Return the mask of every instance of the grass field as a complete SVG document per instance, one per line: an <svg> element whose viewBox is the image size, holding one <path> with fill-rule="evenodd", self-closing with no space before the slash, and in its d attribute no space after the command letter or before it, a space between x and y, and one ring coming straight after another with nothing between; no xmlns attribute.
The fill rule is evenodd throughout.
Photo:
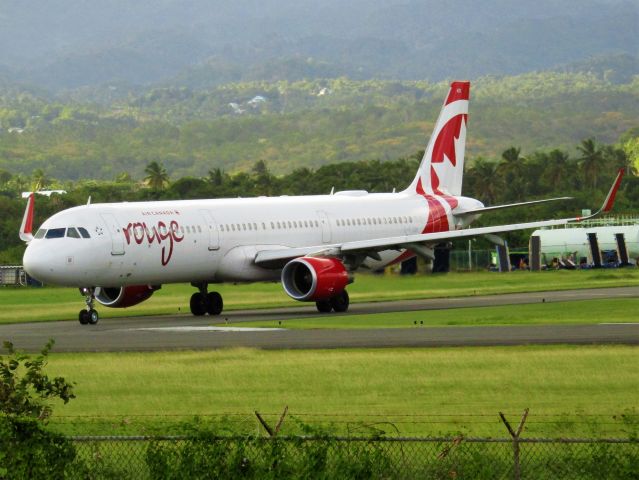
<svg viewBox="0 0 639 480"><path fill-rule="evenodd" d="M458 308L447 310L427 310L360 315L326 315L295 319L229 323L224 325L242 327L277 327L291 329L336 329L401 328L429 326L478 325L507 325L629 323L638 322L639 298L609 299L590 300L579 302L563 302L468 308Z"/></svg>
<svg viewBox="0 0 639 480"><path fill-rule="evenodd" d="M355 283L347 288L353 302L446 297L582 288L639 285L639 269L628 269L576 271L516 272L501 274L488 272L414 276L401 277L396 275L377 276L371 275L357 275ZM10 323L27 321L76 320L78 311L84 306L83 299L75 288L13 288L1 287L0 292L0 323ZM258 283L247 285L220 285L215 287L224 297L225 309L262 308L281 306L295 306L300 304L287 297L279 283ZM170 314L189 311L188 302L195 289L188 285L166 285L146 302L128 309L113 309L99 307L102 318L138 315Z"/></svg>
<svg viewBox="0 0 639 480"><path fill-rule="evenodd" d="M368 433L378 430L409 435L463 432L472 435L506 436L497 413L503 411L513 418L528 406L532 412L526 431L528 436L626 435L637 432L639 417L639 348L624 346L545 346L541 347L518 347L296 351L267 351L240 349L201 352L82 354L52 354L48 371L76 382L77 398L65 406L57 406L53 424L62 429L98 433L166 432L176 421L199 415L215 420L227 414L234 429L253 432L258 428L252 411L266 413L273 422L286 404L293 418L287 421L285 432L295 431L297 419L313 424L329 424L332 432Z"/></svg>

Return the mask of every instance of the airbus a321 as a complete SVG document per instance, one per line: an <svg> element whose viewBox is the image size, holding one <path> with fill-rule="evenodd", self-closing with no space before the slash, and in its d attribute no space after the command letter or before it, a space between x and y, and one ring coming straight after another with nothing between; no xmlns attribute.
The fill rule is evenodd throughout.
<svg viewBox="0 0 639 480"><path fill-rule="evenodd" d="M468 227L480 215L493 210L554 200L549 199L506 205L485 207L479 200L461 196L470 82L455 81L451 85L414 180L405 190L395 193L369 193L359 190L338 192L327 195L89 204L62 211L47 219L32 236L34 195L29 198L20 232L21 238L28 243L23 259L26 272L43 283L79 287L87 306L78 313L81 325L98 323L95 301L107 307L130 307L146 300L165 283L189 283L198 289L190 299L190 310L195 315L220 315L224 301L218 292L210 291L208 286L223 282L281 281L284 291L295 300L314 303L320 312L345 312L350 304L346 288L353 280L352 273L361 268L377 269L416 255L432 258L435 244L464 238L578 222L579 217L475 228ZM601 209L594 215L611 210L622 175L620 171Z"/></svg>

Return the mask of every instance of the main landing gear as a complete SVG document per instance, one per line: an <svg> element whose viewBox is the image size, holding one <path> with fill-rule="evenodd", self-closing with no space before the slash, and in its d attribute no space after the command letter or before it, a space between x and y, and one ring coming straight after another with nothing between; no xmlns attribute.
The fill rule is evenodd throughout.
<svg viewBox="0 0 639 480"><path fill-rule="evenodd" d="M317 309L320 313L329 313L334 310L337 313L342 313L347 311L349 306L349 295L345 290L330 299L316 301L316 305Z"/></svg>
<svg viewBox="0 0 639 480"><path fill-rule="evenodd" d="M202 316L208 313L210 315L219 315L223 309L223 300L221 295L217 292L208 292L208 284L204 283L200 283L191 285L199 289L199 292L194 293L191 297L190 302L190 309L193 315L198 316Z"/></svg>
<svg viewBox="0 0 639 480"><path fill-rule="evenodd" d="M95 290L92 286L91 288L80 288L80 293L85 296L86 308L80 311L78 316L79 322L83 325L89 324L93 325L97 324L99 320L99 316L98 312L94 308Z"/></svg>

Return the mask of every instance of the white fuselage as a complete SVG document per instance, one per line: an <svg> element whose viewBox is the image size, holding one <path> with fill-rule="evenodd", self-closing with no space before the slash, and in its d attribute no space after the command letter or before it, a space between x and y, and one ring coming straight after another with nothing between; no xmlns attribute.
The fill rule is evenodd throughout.
<svg viewBox="0 0 639 480"><path fill-rule="evenodd" d="M282 268L267 268L254 264L257 251L338 244L347 242L422 233L428 223L436 223L435 228L440 230L439 223L429 212L428 201L421 195L407 193L377 194L355 191L319 196L275 197L103 204L80 206L63 211L46 220L28 246L24 256L25 269L34 277L46 283L81 287L94 286L156 285L166 283L277 280ZM380 251L381 260L367 259L365 265L372 268L380 268L396 260L403 252L399 250ZM465 217L463 222L453 217L450 207L442 200L446 213L445 230L458 229L467 225L475 217ZM464 197L457 197L457 209L465 210L480 207L482 202ZM69 233L71 228L78 230L85 229L89 237Z"/></svg>

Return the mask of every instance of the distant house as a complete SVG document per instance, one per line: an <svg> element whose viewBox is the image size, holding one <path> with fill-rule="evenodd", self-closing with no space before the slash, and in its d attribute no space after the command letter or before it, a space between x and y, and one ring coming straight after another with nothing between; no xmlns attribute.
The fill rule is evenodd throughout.
<svg viewBox="0 0 639 480"><path fill-rule="evenodd" d="M247 104L253 108L259 107L258 106L263 103L266 103L266 98L260 95L257 95L247 102Z"/></svg>
<svg viewBox="0 0 639 480"><path fill-rule="evenodd" d="M12 128L8 128L8 132L11 133L16 133L20 134L23 133L25 129L24 128L16 127L10 127Z"/></svg>
<svg viewBox="0 0 639 480"><path fill-rule="evenodd" d="M332 91L326 87L323 87L317 94L317 96L323 96L328 95L332 93Z"/></svg>
<svg viewBox="0 0 639 480"><path fill-rule="evenodd" d="M22 192L21 196L24 199L29 197L31 193L35 193L41 195L43 195L49 197L53 194L65 194L68 192L64 190L38 190L40 191L32 192Z"/></svg>
<svg viewBox="0 0 639 480"><path fill-rule="evenodd" d="M245 112L245 110L240 107L240 105L234 102L232 102L228 104L232 109L235 114L241 114Z"/></svg>

